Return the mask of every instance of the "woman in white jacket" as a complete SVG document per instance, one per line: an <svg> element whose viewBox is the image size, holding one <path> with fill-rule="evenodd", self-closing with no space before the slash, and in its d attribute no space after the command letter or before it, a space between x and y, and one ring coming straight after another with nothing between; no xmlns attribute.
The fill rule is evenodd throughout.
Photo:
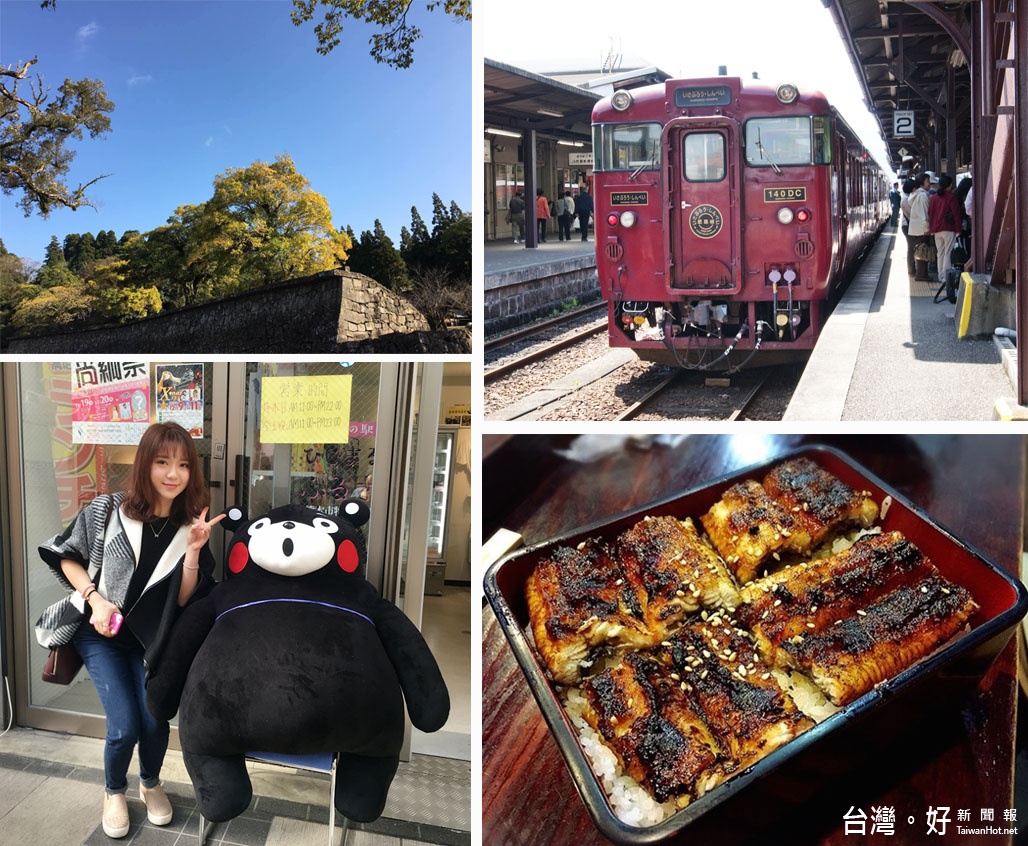
<svg viewBox="0 0 1028 846"><path fill-rule="evenodd" d="M910 242L916 245L930 242L930 231L928 219L928 212L931 195L929 190L931 175L926 172L916 178L917 188L910 199L910 213L908 231Z"/></svg>
<svg viewBox="0 0 1028 846"><path fill-rule="evenodd" d="M206 520L210 498L195 445L187 430L175 423L157 423L147 428L138 445L128 491L98 497L86 505L65 531L40 545L40 555L71 594L44 612L35 630L40 644L50 647L74 643L95 686L105 713L107 730L104 754L105 798L102 822L104 832L111 838L125 837L130 827L126 798L127 771L138 743L141 793L151 824L168 825L173 811L158 779L169 740L169 724L148 714L144 681L158 657L180 607L212 588L214 560L208 546L210 527L225 517Z"/></svg>

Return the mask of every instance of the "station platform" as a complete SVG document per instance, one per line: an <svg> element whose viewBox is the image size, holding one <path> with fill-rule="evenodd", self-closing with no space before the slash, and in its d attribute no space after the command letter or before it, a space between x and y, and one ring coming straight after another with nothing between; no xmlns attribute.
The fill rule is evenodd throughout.
<svg viewBox="0 0 1028 846"><path fill-rule="evenodd" d="M959 339L954 320L956 306L945 300L933 302L938 282L916 282L907 275L906 240L898 230L885 229L827 322L782 421L981 421L1007 419L996 413L997 406L1012 403L1017 391L1011 381L1016 370L1009 360L1014 351L995 339Z"/></svg>
<svg viewBox="0 0 1028 846"><path fill-rule="evenodd" d="M534 248L526 248L524 244L514 244L510 239L489 241L484 246L484 272L486 277L523 271L532 268L543 269L548 265L559 264L569 260L581 261L582 257L595 259L595 245L593 237L584 243L579 237L573 237L571 241L559 242L555 236ZM544 269L541 275L550 275Z"/></svg>

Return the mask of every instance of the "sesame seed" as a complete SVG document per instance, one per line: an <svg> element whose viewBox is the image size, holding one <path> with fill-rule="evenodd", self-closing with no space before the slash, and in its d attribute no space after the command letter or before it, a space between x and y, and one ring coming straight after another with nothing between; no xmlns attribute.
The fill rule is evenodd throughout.
<svg viewBox="0 0 1028 846"><path fill-rule="evenodd" d="M858 609L856 613L860 616L862 616L862 617L867 615L867 612L862 609Z"/></svg>

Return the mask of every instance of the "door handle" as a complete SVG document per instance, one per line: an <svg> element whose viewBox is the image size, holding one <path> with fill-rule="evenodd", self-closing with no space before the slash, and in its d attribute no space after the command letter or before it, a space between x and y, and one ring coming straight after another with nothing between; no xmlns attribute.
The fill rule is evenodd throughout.
<svg viewBox="0 0 1028 846"><path fill-rule="evenodd" d="M229 486L233 488L232 504L236 506L242 506L243 490L247 473L247 457L242 454L236 454L234 458L234 468L235 478L229 482Z"/></svg>

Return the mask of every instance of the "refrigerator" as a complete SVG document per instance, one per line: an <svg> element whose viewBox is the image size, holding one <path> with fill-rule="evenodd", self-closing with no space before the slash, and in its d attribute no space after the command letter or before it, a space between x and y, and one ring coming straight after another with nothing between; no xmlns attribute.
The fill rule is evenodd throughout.
<svg viewBox="0 0 1028 846"><path fill-rule="evenodd" d="M433 479L430 505L425 593L432 595L442 595L445 580L447 532L457 433L457 428L442 428L438 430L433 465Z"/></svg>

